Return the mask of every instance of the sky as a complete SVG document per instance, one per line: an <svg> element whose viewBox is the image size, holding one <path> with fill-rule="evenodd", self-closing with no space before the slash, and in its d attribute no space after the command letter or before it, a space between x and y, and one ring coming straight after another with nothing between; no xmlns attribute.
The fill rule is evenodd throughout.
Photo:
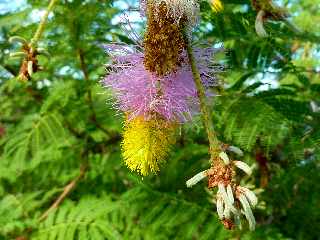
<svg viewBox="0 0 320 240"><path fill-rule="evenodd" d="M26 0L0 0L0 15L26 6ZM134 6L134 7L138 8L138 1L136 0L128 0L124 1L120 0L118 1L114 1L114 6L116 7L124 10L129 8L130 7ZM39 21L41 17L44 12L44 10L36 10L38 11L33 11L30 15L31 19L34 21ZM141 20L138 12L129 12L128 15L129 19L131 22L135 22ZM113 24L121 20L120 15L113 20Z"/></svg>
<svg viewBox="0 0 320 240"><path fill-rule="evenodd" d="M26 4L26 1L24 0L0 0L0 14L3 14L14 9L19 8Z"/></svg>

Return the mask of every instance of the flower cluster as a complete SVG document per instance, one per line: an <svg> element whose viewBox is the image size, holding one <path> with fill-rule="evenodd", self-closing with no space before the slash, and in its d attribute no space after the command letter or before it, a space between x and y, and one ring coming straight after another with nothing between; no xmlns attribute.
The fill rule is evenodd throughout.
<svg viewBox="0 0 320 240"><path fill-rule="evenodd" d="M191 26L196 24L198 21L200 8L199 7L199 2L196 0L150 0L148 1L144 0L140 0L140 4L141 14L145 15L147 11L152 12L156 14L157 21L163 21L164 17L170 17L175 21L178 25L182 19L187 22L187 24ZM165 12L161 13L163 6L168 10ZM216 1L218 0L213 0Z"/></svg>
<svg viewBox="0 0 320 240"><path fill-rule="evenodd" d="M240 186L235 180L236 170L238 169L242 170L245 174L250 175L252 174L252 168L242 161L231 160L225 151L227 150L241 156L243 155L242 151L236 147L232 146L227 146L219 155L219 161L215 161L211 168L197 174L186 182L187 187L191 187L193 186L205 178L208 178L208 188L213 189L217 186L218 190L215 198L217 211L219 218L223 224L228 229L233 229L236 223L241 229L241 214L248 220L250 230L254 230L256 223L252 210L257 204L258 200L254 192L245 187Z"/></svg>
<svg viewBox="0 0 320 240"><path fill-rule="evenodd" d="M180 66L174 71L169 74L161 76L147 69L145 65L145 56L143 52L137 50L138 47L114 44L104 46L107 52L111 57L113 63L107 66L109 73L102 81L103 85L112 90L115 100L114 107L126 114L126 120L123 144L122 143L123 155L126 165L132 170L136 170L143 175L159 171L158 165L163 162L174 140L174 134L175 127L184 122L191 121L193 116L199 113L199 101L197 95L197 90L193 81L191 69L184 51L180 55ZM195 49L195 53L199 58L198 67L201 71L203 85L208 88L217 84L215 72L222 70L220 66L215 67L211 59L217 50L209 48ZM207 95L212 95L208 89Z"/></svg>
<svg viewBox="0 0 320 240"><path fill-rule="evenodd" d="M157 11L154 9L155 5L151 3L147 5L147 28L144 40L145 57L144 61L146 69L157 74L161 76L168 74L176 70L178 66L180 61L179 57L185 47L185 43L183 37L182 31L183 31L181 21L177 21L177 19L172 15L168 13L168 5L164 3L160 4Z"/></svg>
<svg viewBox="0 0 320 240"><path fill-rule="evenodd" d="M155 173L159 171L159 167L164 161L172 145L175 141L175 130L179 124L192 120L193 116L199 113L199 100L191 68L186 50L186 45L183 33L184 27L195 24L199 10L198 1L190 0L165 0L141 1L140 7L143 15L147 16L147 27L143 42L133 46L122 44L109 44L104 46L107 53L111 58L112 64L107 65L108 74L102 81L103 85L112 90L115 101L115 108L125 113L126 119L123 137L122 148L123 157L127 166L132 170L136 171L143 175L147 175L151 172ZM212 96L209 88L217 84L215 73L222 70L219 65L215 65L212 59L218 49L205 47L192 50L198 59L197 66L201 73L201 80L206 89L206 95Z"/></svg>
<svg viewBox="0 0 320 240"><path fill-rule="evenodd" d="M107 53L111 56L112 64L107 65L108 75L101 81L104 86L112 90L115 100L115 108L125 113L125 123L122 146L122 153L126 164L130 170L135 171L144 176L159 171L175 141L175 130L179 124L192 120L193 116L201 112L208 136L211 167L199 173L186 182L188 188L205 178L208 177L208 189L218 188L215 198L218 216L226 228L232 229L235 223L240 224L241 213L248 219L250 230L255 228L255 220L251 210L257 203L257 198L252 191L239 185L236 180L236 169L240 169L249 175L251 174L251 169L245 162L229 160L226 149L242 156L241 150L235 147L221 144L216 138L209 114L206 98L213 95L208 89L217 84L216 73L222 70L221 66L214 64L213 59L217 49L207 48L192 48L189 42L191 34L187 32L196 23L199 11L198 0L142 0L140 3L141 15L147 17L147 26L145 35L141 44L138 35L134 34L137 45L109 44L104 46ZM220 0L209 0L214 11L219 11L223 8Z"/></svg>

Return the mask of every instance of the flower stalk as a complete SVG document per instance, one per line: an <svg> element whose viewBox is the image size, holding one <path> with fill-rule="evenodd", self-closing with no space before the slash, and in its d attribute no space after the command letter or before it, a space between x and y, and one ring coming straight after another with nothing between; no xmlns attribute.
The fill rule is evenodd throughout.
<svg viewBox="0 0 320 240"><path fill-rule="evenodd" d="M200 73L197 66L196 61L191 45L190 45L188 36L185 33L185 37L186 49L193 76L194 82L196 86L197 91L200 104L200 109L203 123L206 130L209 142L209 146L212 164L215 161L220 161L222 160L218 157L221 151L219 141L214 130L214 127L212 122L210 118L209 108L207 103L205 89L202 83Z"/></svg>
<svg viewBox="0 0 320 240"><path fill-rule="evenodd" d="M223 146L218 139L214 129L213 123L211 120L209 107L208 105L204 87L201 81L200 71L197 66L195 57L187 34L184 34L187 54L191 68L194 82L196 87L200 105L200 109L204 126L206 130L209 143L209 149L211 165L210 169L200 172L186 182L187 187L191 187L208 176L208 187L211 188L217 187L218 189L216 196L216 203L218 216L223 224L227 229L232 229L235 227L234 223L239 219L241 214L244 215L249 223L249 229L254 230L256 223L251 208L257 204L257 199L254 193L248 189L238 185L235 180L235 167L243 170L246 174L250 175L252 171L250 167L245 163L240 161L234 161L229 158L225 150L233 151L237 154L242 155L242 151L235 147L228 149L228 146Z"/></svg>

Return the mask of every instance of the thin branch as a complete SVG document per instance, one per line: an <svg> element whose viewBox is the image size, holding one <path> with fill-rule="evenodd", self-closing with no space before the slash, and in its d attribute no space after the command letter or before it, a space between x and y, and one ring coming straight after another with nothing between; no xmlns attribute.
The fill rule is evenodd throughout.
<svg viewBox="0 0 320 240"><path fill-rule="evenodd" d="M87 84L88 102L89 107L92 113L91 120L97 128L101 130L103 132L110 137L114 136L116 134L112 132L102 126L97 120L97 116L96 112L94 108L93 101L92 92L91 92L89 76L88 70L85 62L85 58L84 53L82 49L78 49L78 54L80 65L81 71L83 72L84 78Z"/></svg>
<svg viewBox="0 0 320 240"><path fill-rule="evenodd" d="M63 201L71 192L79 181L85 175L87 168L87 166L81 166L80 170L80 174L73 180L67 185L64 188L64 190L51 206L50 206L48 210L47 210L40 216L39 220L40 222L46 219L50 213L60 205Z"/></svg>
<svg viewBox="0 0 320 240"><path fill-rule="evenodd" d="M31 40L31 44L30 42L31 47L36 47L37 43L39 40L44 31L45 27L45 25L47 21L49 14L52 10L54 6L57 1L58 0L51 0L45 13L42 18L40 23L33 38Z"/></svg>

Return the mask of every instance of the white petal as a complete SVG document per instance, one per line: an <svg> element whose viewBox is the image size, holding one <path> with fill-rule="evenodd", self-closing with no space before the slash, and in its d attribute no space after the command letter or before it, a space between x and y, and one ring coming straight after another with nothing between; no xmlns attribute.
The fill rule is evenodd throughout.
<svg viewBox="0 0 320 240"><path fill-rule="evenodd" d="M231 203L230 199L229 199L224 186L223 184L218 184L218 193L220 193L222 198L225 203L230 209L230 211L236 214L237 212L236 208L233 205L233 203Z"/></svg>
<svg viewBox="0 0 320 240"><path fill-rule="evenodd" d="M245 172L246 174L251 175L252 171L252 170L249 165L244 162L240 161L233 161L234 165Z"/></svg>
<svg viewBox="0 0 320 240"><path fill-rule="evenodd" d="M241 156L243 156L243 153L241 149L235 146L229 146L228 149L229 151L233 152L238 155Z"/></svg>
<svg viewBox="0 0 320 240"><path fill-rule="evenodd" d="M258 13L257 18L256 16L255 26L256 32L258 36L263 37L267 37L268 35L265 31L263 23L264 25L263 19L265 15L265 12L262 10L261 9Z"/></svg>
<svg viewBox="0 0 320 240"><path fill-rule="evenodd" d="M226 204L223 214L225 218L230 219L231 215L231 211L229 206L227 205Z"/></svg>
<svg viewBox="0 0 320 240"><path fill-rule="evenodd" d="M207 177L207 170L203 171L197 174L186 182L186 184L188 188L193 186L202 180Z"/></svg>
<svg viewBox="0 0 320 240"><path fill-rule="evenodd" d="M228 155L224 152L221 152L219 155L219 157L223 160L226 165L228 165L230 162Z"/></svg>
<svg viewBox="0 0 320 240"><path fill-rule="evenodd" d="M219 196L217 196L217 200L216 204L217 208L217 212L219 217L219 219L223 219L224 217L223 201L221 197Z"/></svg>
<svg viewBox="0 0 320 240"><path fill-rule="evenodd" d="M247 188L243 187L239 187L241 188L241 190L245 196L248 200L251 205L252 207L253 205L253 207L257 205L258 201L258 200L255 194L253 193L255 192L253 192Z"/></svg>
<svg viewBox="0 0 320 240"><path fill-rule="evenodd" d="M33 72L33 62L32 61L28 61L27 68L27 69L29 76L32 76Z"/></svg>
<svg viewBox="0 0 320 240"><path fill-rule="evenodd" d="M226 187L228 197L231 203L233 204L234 202L233 192L232 189L230 185L228 185L227 188Z"/></svg>
<svg viewBox="0 0 320 240"><path fill-rule="evenodd" d="M243 213L248 221L249 223L249 228L251 231L255 229L256 222L254 217L249 203L246 198L243 194L240 194L239 198L238 198L241 203L241 204L243 208Z"/></svg>
<svg viewBox="0 0 320 240"><path fill-rule="evenodd" d="M13 52L15 53L11 53L10 52L9 57L13 58L20 57L25 57L26 55L26 53L24 52Z"/></svg>
<svg viewBox="0 0 320 240"><path fill-rule="evenodd" d="M242 227L240 215L236 215L234 216L235 222L235 224L238 225L239 229L242 230Z"/></svg>
<svg viewBox="0 0 320 240"><path fill-rule="evenodd" d="M25 40L24 38L17 36L12 36L14 37L10 37L9 40L10 43L17 42L19 42L23 44L27 44L26 38Z"/></svg>

